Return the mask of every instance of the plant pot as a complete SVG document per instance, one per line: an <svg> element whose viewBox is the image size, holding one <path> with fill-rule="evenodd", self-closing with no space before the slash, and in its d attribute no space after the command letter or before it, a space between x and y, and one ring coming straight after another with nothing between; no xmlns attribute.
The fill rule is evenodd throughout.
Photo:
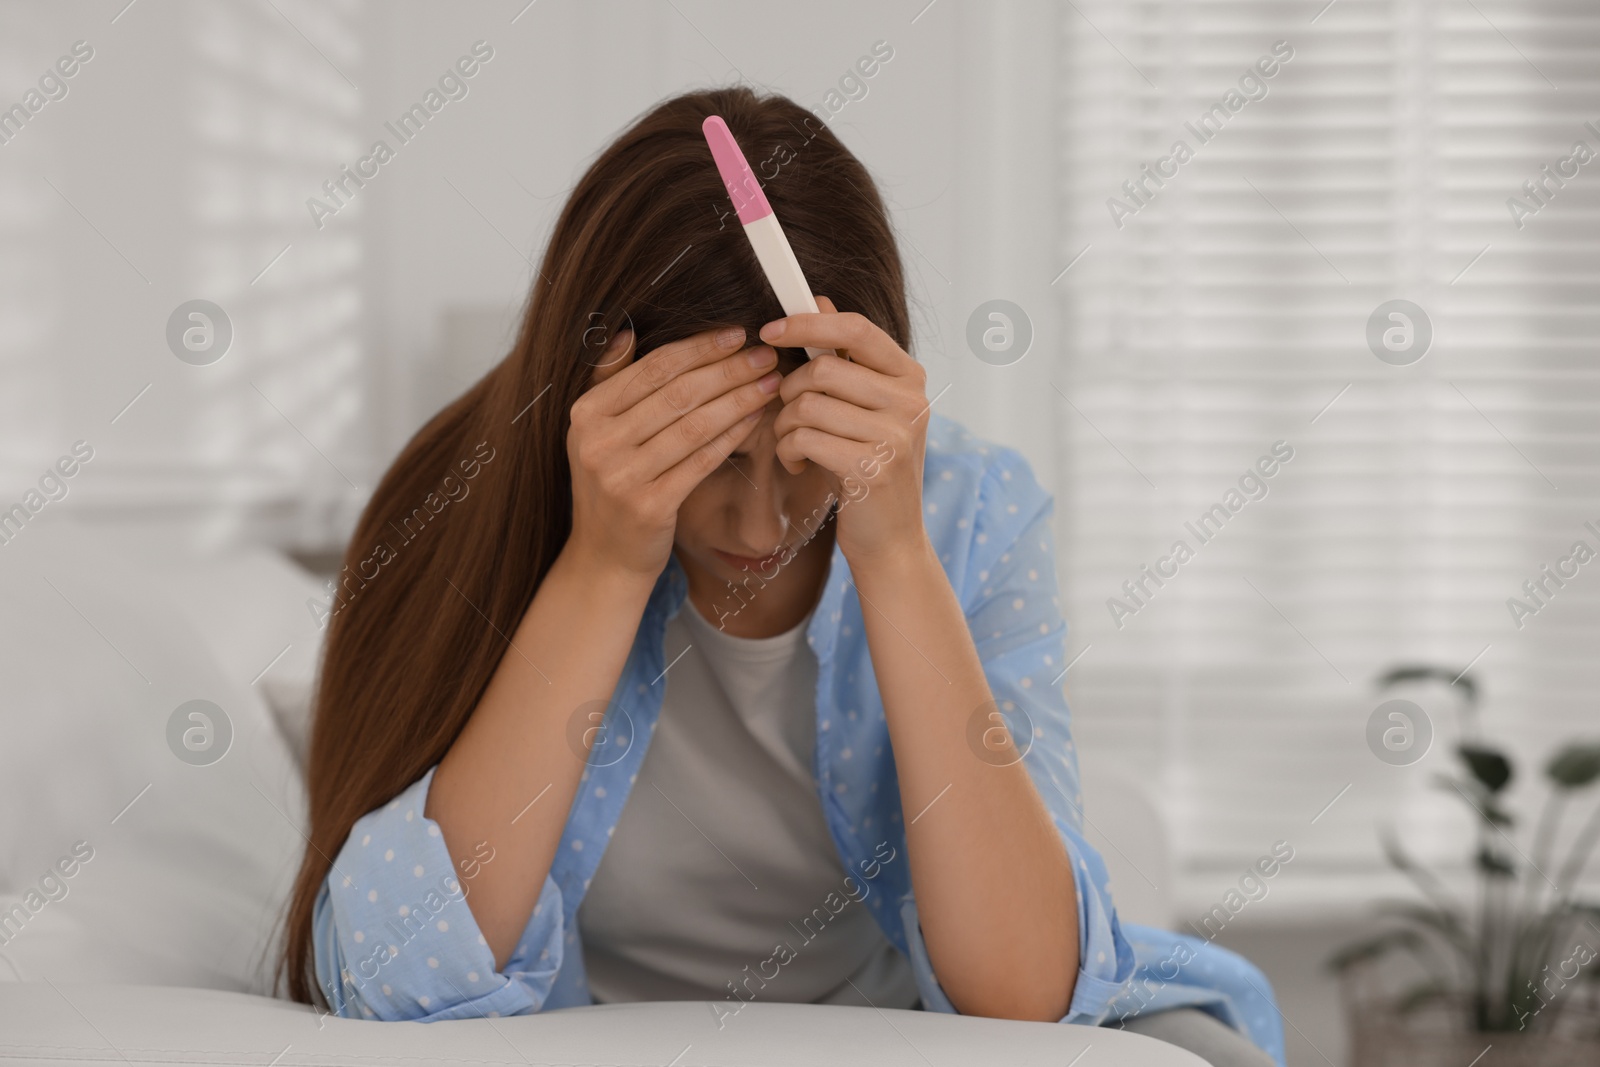
<svg viewBox="0 0 1600 1067"><path fill-rule="evenodd" d="M1464 998L1440 1000L1409 1011L1400 1011L1398 1000L1392 996L1366 997L1355 983L1348 980L1343 984L1350 1041L1349 1067L1596 1067L1600 1062L1600 1010L1594 991L1572 990L1569 1000L1527 1020L1527 1028L1484 1032L1473 1027L1470 1003Z"/></svg>

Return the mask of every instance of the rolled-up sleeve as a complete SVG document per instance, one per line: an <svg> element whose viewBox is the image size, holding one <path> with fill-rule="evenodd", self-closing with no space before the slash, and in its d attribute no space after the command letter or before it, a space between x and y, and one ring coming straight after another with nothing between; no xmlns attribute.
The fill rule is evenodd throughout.
<svg viewBox="0 0 1600 1067"><path fill-rule="evenodd" d="M313 911L313 938L316 978L332 1012L342 1017L426 1021L534 1013L544 1005L562 963L564 916L561 891L548 875L522 938L501 972L467 904L472 874L494 861L486 844L458 877L438 824L423 815L433 768L392 801L357 821L324 882Z"/></svg>
<svg viewBox="0 0 1600 1067"><path fill-rule="evenodd" d="M1066 626L1060 609L1051 526L1053 500L1038 484L1022 456L1011 449L997 449L979 487L971 547L961 585L966 616L992 694L1037 789L1067 850L1075 878L1079 941L1079 968L1071 1004L1060 1022L1098 1024L1110 1016L1113 1003L1132 977L1136 964L1134 949L1123 933L1110 892L1108 872L1100 855L1084 838L1077 755L1070 732L1070 716L1061 677L1066 665ZM933 971L920 928L914 896L907 893L900 906L913 969L926 1009L956 1012Z"/></svg>

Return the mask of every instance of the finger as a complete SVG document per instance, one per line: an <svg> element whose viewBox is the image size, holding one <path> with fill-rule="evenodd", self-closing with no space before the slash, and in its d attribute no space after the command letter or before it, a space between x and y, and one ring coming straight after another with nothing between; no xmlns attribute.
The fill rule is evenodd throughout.
<svg viewBox="0 0 1600 1067"><path fill-rule="evenodd" d="M610 379L631 363L634 355L635 334L632 330L622 329L613 335L595 362L591 378L591 389Z"/></svg>
<svg viewBox="0 0 1600 1067"><path fill-rule="evenodd" d="M828 296L817 296L813 299L822 313L836 313L838 309ZM814 359L819 354L829 352L848 362L850 358L847 354L843 354L830 350L808 351L808 359Z"/></svg>
<svg viewBox="0 0 1600 1067"><path fill-rule="evenodd" d="M654 479L654 485L676 503L680 504L694 488L727 459L729 455L747 439L759 423L762 412L758 410L747 415L699 447Z"/></svg>
<svg viewBox="0 0 1600 1067"><path fill-rule="evenodd" d="M769 346L759 345L681 374L665 383L618 417L624 424L623 438L631 443L643 443L688 413L734 390L762 379L774 372L778 361L777 352Z"/></svg>
<svg viewBox="0 0 1600 1067"><path fill-rule="evenodd" d="M820 312L791 315L768 323L760 330L761 340L776 346L834 349L841 355L880 372L897 376L908 374L917 365L883 330L864 316L854 312Z"/></svg>
<svg viewBox="0 0 1600 1067"><path fill-rule="evenodd" d="M795 401L785 403L774 424L774 435L781 437L803 426L810 426L843 438L866 441L882 437L883 416L837 398L815 391L802 393Z"/></svg>
<svg viewBox="0 0 1600 1067"><path fill-rule="evenodd" d="M841 437L865 441L881 437L881 416L857 405L814 390L802 391L793 401L786 400L774 424L774 433L780 438L803 426L810 426ZM785 459L780 451L779 458L790 475L799 475L804 468L804 462L797 459ZM884 376L858 368L882 381ZM830 355L829 360L842 363Z"/></svg>
<svg viewBox="0 0 1600 1067"><path fill-rule="evenodd" d="M858 476L855 465L861 457L871 453L873 445L865 441L844 438L810 426L801 426L778 440L775 452L787 469L791 463L802 463L807 460L814 461L839 478Z"/></svg>
<svg viewBox="0 0 1600 1067"><path fill-rule="evenodd" d="M728 327L703 332L661 346L630 363L603 385L602 414L616 415L630 408L642 398L679 374L728 355L742 347L746 338L742 327Z"/></svg>
<svg viewBox="0 0 1600 1067"><path fill-rule="evenodd" d="M807 390L821 392L871 410L884 410L893 406L895 396L891 379L880 372L826 353L814 358L785 376L780 392L785 403L792 403Z"/></svg>
<svg viewBox="0 0 1600 1067"><path fill-rule="evenodd" d="M646 478L653 478L670 469L752 413L759 415L775 398L780 376L775 370L759 381L742 386L684 414L639 447Z"/></svg>

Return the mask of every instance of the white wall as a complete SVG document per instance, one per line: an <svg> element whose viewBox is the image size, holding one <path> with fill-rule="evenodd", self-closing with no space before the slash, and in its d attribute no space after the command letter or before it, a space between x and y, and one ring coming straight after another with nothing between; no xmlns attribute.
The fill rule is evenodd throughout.
<svg viewBox="0 0 1600 1067"><path fill-rule="evenodd" d="M878 178L900 228L915 307L916 353L930 367L939 410L1026 450L1048 480L1055 458L1043 372L1056 339L1049 282L1065 261L1053 243L1053 10L1043 2L991 7L956 3L761 5L687 0L674 4L521 2L259 4L145 0L137 4L12 5L0 36L0 100L10 105L75 41L87 40L95 55L0 153L0 374L0 502L22 497L44 466L83 438L97 455L64 504L82 516L137 523L154 537L209 544L256 540L309 549L336 547L388 459L428 415L500 355L528 290L531 270L565 194L590 160L633 117L676 91L741 80L815 107L859 55L886 39L895 56L835 120L835 128ZM468 87L338 212L316 224L305 202L380 137L398 143L384 128L479 39L495 50ZM965 348L965 319L976 303L999 295L1023 305L1035 319L1031 356L1005 371L980 365ZM181 364L164 343L166 319L180 303L200 297L221 305L236 329L231 350L210 367Z"/></svg>
<svg viewBox="0 0 1600 1067"><path fill-rule="evenodd" d="M359 125L361 96L269 6L140 3L116 17L121 5L11 5L0 18L0 107L11 107L79 40L94 52L67 83L67 96L45 104L0 150L0 376L0 503L20 500L44 467L80 438L94 447L94 459L52 509L138 521L154 535L206 542L256 538L286 543L315 541L348 521L372 448L362 431L363 246L360 227L316 234L300 203L321 172L321 158L347 150ZM220 304L236 327L227 356L207 367L179 362L165 344L166 320L179 304L197 297ZM285 5L323 50L355 78L366 75L356 6Z"/></svg>
<svg viewBox="0 0 1600 1067"><path fill-rule="evenodd" d="M487 305L506 335L514 328L536 259L567 191L603 146L640 112L678 91L742 80L816 107L853 62L879 40L890 42L895 55L837 117L833 127L878 178L900 228L915 309L916 355L932 369L931 395L952 384L936 407L987 434L1025 448L1047 478L1055 460L1047 403L1037 389L1014 389L1015 382L1041 377L1054 341L1049 281L1060 270L1052 240L1052 10L1045 4L1009 5L998 15L984 6L940 2L917 17L922 4L824 3L804 8L743 3L569 4L541 2L517 15L522 4L394 5L374 13L381 68L366 120L370 128L414 99L446 65L480 38L496 49L464 100L449 105L372 192L379 223L371 241L382 294L368 329L375 359L411 385L388 411L387 448L499 354L487 349L467 365L436 365L449 346L445 316L451 308ZM1032 355L1004 374L992 373L965 348L965 321L973 305L999 295L1029 309L1038 331ZM483 329L462 324L472 343L482 345Z"/></svg>

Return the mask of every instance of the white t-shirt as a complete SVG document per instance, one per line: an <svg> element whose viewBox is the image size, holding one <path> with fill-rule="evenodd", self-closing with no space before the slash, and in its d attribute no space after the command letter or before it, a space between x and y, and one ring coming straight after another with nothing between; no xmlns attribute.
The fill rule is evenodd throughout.
<svg viewBox="0 0 1600 1067"><path fill-rule="evenodd" d="M646 1000L758 1000L911 1007L919 1000L909 962L884 936L859 896L867 886L847 876L825 823L812 772L817 662L805 636L810 616L782 635L755 639L730 636L705 619L688 598L665 630L666 689L660 717L636 781L578 913L591 994L598 1003Z"/></svg>

